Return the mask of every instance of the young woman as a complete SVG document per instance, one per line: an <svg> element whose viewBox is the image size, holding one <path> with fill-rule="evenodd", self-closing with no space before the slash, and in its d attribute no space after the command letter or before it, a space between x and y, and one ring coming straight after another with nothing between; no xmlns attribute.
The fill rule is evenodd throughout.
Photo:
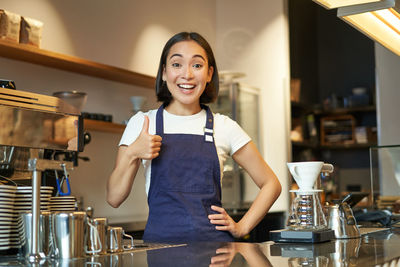
<svg viewBox="0 0 400 267"><path fill-rule="evenodd" d="M112 207L117 207L128 197L140 163L144 165L149 208L149 215L143 239L147 241L170 242L209 241L233 241L235 237L242 237L250 232L266 214L281 192L281 186L276 176L263 159L252 141L236 122L221 114L213 114L206 104L215 100L218 94L218 75L216 63L210 46L204 38L196 33L181 32L173 36L166 44L162 53L156 81L156 92L158 100L163 102L159 109L144 113L140 112L131 118L121 139L115 166L107 185L107 201ZM224 161L231 155L235 161L246 170L260 189L254 202L248 211L239 222L235 222L221 206L221 180Z"/></svg>

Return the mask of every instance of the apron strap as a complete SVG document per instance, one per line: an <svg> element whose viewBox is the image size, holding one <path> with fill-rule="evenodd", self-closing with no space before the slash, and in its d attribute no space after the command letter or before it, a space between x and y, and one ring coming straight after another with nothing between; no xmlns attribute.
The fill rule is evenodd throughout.
<svg viewBox="0 0 400 267"><path fill-rule="evenodd" d="M206 110L206 124L204 128L204 137L205 142L214 142L213 136L214 134L213 125L214 127L214 120L213 115L209 107L205 105L202 104L201 107ZM160 136L163 136L164 132L163 113L164 108L164 104L158 108L156 115L156 134Z"/></svg>
<svg viewBox="0 0 400 267"><path fill-rule="evenodd" d="M156 135L163 136L164 131L163 116L164 104L162 104L158 109L156 115Z"/></svg>
<svg viewBox="0 0 400 267"><path fill-rule="evenodd" d="M202 108L206 110L207 117L206 118L206 124L204 128L204 132L205 142L214 142L213 138L214 130L213 125L214 127L213 116L213 115L209 107L205 105L201 105Z"/></svg>

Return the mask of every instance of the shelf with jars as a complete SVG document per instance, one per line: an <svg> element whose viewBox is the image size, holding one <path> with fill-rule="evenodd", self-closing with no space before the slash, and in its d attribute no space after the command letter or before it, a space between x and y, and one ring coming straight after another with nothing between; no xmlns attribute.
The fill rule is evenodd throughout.
<svg viewBox="0 0 400 267"><path fill-rule="evenodd" d="M291 137L293 149L313 149L317 150L322 149L364 149L377 144L376 129L376 110L375 106L367 106L347 108L342 108L327 110L309 108L305 105L297 103L292 103L292 130Z"/></svg>

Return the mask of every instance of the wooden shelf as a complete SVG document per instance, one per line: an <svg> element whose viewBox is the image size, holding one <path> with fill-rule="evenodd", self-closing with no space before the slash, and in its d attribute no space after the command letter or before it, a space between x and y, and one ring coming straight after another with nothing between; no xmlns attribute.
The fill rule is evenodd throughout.
<svg viewBox="0 0 400 267"><path fill-rule="evenodd" d="M372 143L358 144L357 143L353 144L332 144L322 145L315 143L305 141L303 142L292 142L292 146L295 147L301 148L320 149L363 149L376 146L377 145L376 143Z"/></svg>
<svg viewBox="0 0 400 267"><path fill-rule="evenodd" d="M376 146L376 143L370 143L360 144L354 143L356 144L333 144L321 145L320 148L323 149L365 149L374 146Z"/></svg>
<svg viewBox="0 0 400 267"><path fill-rule="evenodd" d="M372 112L376 111L376 107L374 106L359 106L361 107L344 108L340 108L329 110L314 110L314 114L319 115L327 115L346 114L353 113L368 112Z"/></svg>
<svg viewBox="0 0 400 267"><path fill-rule="evenodd" d="M142 86L152 90L155 85L155 78L147 75L134 72L124 69L95 62L72 56L65 55L41 49L28 45L9 42L0 39L0 56L3 57L36 64L86 75L123 83L133 85Z"/></svg>
<svg viewBox="0 0 400 267"><path fill-rule="evenodd" d="M297 142L297 141L295 142L293 141L291 142L293 147L304 148L308 148L315 149L319 148L319 145L315 142L311 142L307 141Z"/></svg>
<svg viewBox="0 0 400 267"><path fill-rule="evenodd" d="M125 129L126 125L113 123L109 122L101 121L96 120L84 119L84 129L87 130L98 131L102 132L117 133L123 133L124 129Z"/></svg>

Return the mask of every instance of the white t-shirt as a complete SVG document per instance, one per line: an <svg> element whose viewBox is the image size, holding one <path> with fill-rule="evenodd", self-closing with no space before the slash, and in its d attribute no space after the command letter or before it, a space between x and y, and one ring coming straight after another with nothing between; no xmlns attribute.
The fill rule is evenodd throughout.
<svg viewBox="0 0 400 267"><path fill-rule="evenodd" d="M246 144L251 141L251 139L238 124L227 116L218 113L214 115L214 139L220 164L221 176L222 177L224 163L228 157L232 155L238 150ZM206 123L206 112L203 108L199 113L188 116L181 116L172 114L164 110L163 114L164 124L164 133L169 134L187 134L204 135L204 127ZM135 141L139 135L143 127L144 115L149 116L149 134L155 135L156 129L156 116L157 110L151 110L145 113L139 112L132 117L130 119L120 141L119 145L129 145ZM147 194L149 190L151 174L151 160L142 160L144 168L146 181L145 184Z"/></svg>

